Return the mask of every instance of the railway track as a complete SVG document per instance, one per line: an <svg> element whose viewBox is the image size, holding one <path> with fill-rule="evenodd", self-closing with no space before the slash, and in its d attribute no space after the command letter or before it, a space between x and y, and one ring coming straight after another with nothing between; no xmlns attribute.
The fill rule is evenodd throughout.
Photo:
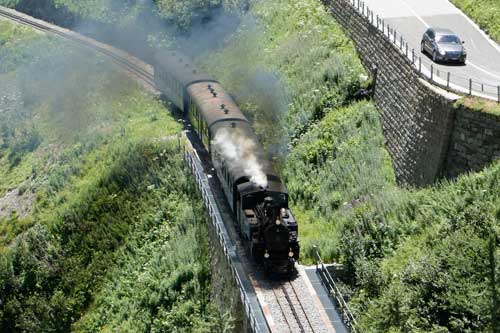
<svg viewBox="0 0 500 333"><path fill-rule="evenodd" d="M276 297L286 323L290 331L303 333L308 332L316 332L312 323L308 316L308 315L303 306L296 290L291 281L290 280L285 282L280 283L280 285L273 289L273 292Z"/></svg>
<svg viewBox="0 0 500 333"><path fill-rule="evenodd" d="M259 268L254 265L249 259L245 258L244 250L240 244L239 251L255 283L253 287L260 289L262 299L267 299L271 312L266 317L270 331L283 332L332 332L332 328L325 321L318 318L318 309L314 307L303 286L300 279L280 281L269 281L267 276L263 275ZM2 7L0 5L0 16L31 27L37 30L54 34L77 44L95 51L105 56L144 84L152 91L156 91L156 88L152 66L133 57L118 49L91 39L67 29L53 26L47 23ZM210 159L205 156L204 162L210 171ZM276 323L271 326L269 321ZM219 204L225 205L219 199ZM233 229L233 239L236 233ZM193 137L187 136L192 141Z"/></svg>
<svg viewBox="0 0 500 333"><path fill-rule="evenodd" d="M119 50L68 30L60 27L56 28L48 25L44 22L26 16L0 7L0 16L31 27L37 30L54 34L77 44L91 49L109 58L116 64L123 68L130 73L136 76L151 88L155 88L154 76L153 75L152 70L148 70L146 64L141 64L136 61L132 60L123 52Z"/></svg>

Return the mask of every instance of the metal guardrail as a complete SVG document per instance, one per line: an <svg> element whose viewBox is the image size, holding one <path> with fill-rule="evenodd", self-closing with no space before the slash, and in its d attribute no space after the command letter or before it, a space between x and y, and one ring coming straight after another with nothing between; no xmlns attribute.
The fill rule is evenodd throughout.
<svg viewBox="0 0 500 333"><path fill-rule="evenodd" d="M316 264L316 271L319 275L323 284L324 284L328 291L330 296L340 311L341 317L345 325L346 325L350 332L357 333L357 323L339 289L334 279L323 262L320 256L317 246L314 246L313 248Z"/></svg>
<svg viewBox="0 0 500 333"><path fill-rule="evenodd" d="M225 226L207 177L203 170L200 160L195 151L191 150L184 150L184 160L195 177L198 186L200 190L206 207L210 216L211 222L217 235L219 243L224 253L227 263L231 269L232 276L234 279L240 292L241 301L244 307L247 321L253 332L262 333L271 332L263 315L262 309L255 295L249 295L247 290L253 288L248 278L245 274L234 244L229 235Z"/></svg>
<svg viewBox="0 0 500 333"><path fill-rule="evenodd" d="M340 0L348 3L369 23L386 37L407 59L415 71L423 78L448 91L461 94L466 94L494 100L500 103L500 84L496 85L488 84L482 82L478 79L458 75L449 71L444 71L437 68L431 60L420 56L420 50L416 50L410 47L403 35L399 33L376 14L361 0Z"/></svg>

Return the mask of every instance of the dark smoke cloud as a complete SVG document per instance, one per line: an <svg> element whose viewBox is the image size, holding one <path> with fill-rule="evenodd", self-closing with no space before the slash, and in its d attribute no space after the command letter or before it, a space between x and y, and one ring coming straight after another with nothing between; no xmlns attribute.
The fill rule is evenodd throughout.
<svg viewBox="0 0 500 333"><path fill-rule="evenodd" d="M239 27L242 21L246 25L245 30L254 31L256 36L263 33L254 18L245 10L248 4L247 0L227 1L237 4L232 6L216 6L209 8L199 8L189 13L189 26L180 26L175 17L162 14L153 0L131 0L127 1L111 0L98 1L103 16L108 16L108 19L99 19L81 18L71 21L72 29L123 49L151 63L155 48L178 48L192 58L200 59L225 46L229 38ZM249 115L257 124L258 133L263 140L270 155L285 155L288 139L283 125L288 106L288 101L283 84L278 76L261 68L252 68L243 60L237 67L231 69L233 76L246 82L239 89L233 90L234 95L239 103L252 102L257 108L257 112ZM209 68L205 68L209 73L213 71ZM274 128L267 125L274 124Z"/></svg>

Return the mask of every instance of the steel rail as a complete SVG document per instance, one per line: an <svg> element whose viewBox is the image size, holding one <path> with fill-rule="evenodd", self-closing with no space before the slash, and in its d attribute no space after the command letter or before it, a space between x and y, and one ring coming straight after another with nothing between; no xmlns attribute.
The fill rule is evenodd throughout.
<svg viewBox="0 0 500 333"><path fill-rule="evenodd" d="M224 229L222 219L213 201L213 196L204 179L201 166L197 165L196 157L186 152L185 151L184 158L193 173L202 193L203 198L208 210L224 253L228 262L232 269L232 273L240 290L242 300L250 327L256 332L267 332L271 331L269 323L265 322L265 327L260 326L251 299L243 286L247 284L236 264L236 254L232 244L227 233ZM80 46L86 47L99 53L107 57L112 61L129 72L135 75L142 81L151 87L156 88L155 80L153 75L128 59L126 55L119 55L121 50L112 48L110 51L110 46L101 43L63 28L55 28L50 26L5 9L0 6L0 16L4 17L21 24L29 26L37 30L53 34L68 40ZM285 298L301 332L306 332L301 322L296 308L292 301L289 293L283 285L280 285ZM288 281L289 283L312 332L315 331L292 283ZM292 331L293 329L288 317L285 313L284 305L273 287L273 292L287 324Z"/></svg>
<svg viewBox="0 0 500 333"><path fill-rule="evenodd" d="M307 315L307 312L306 312L297 292L291 281L289 279L288 284L290 285L293 292L302 311L303 312L308 324L311 329L312 333L313 332L315 331L309 318Z"/></svg>
<svg viewBox="0 0 500 333"><path fill-rule="evenodd" d="M292 313L295 318L298 325L301 331L301 332L305 332L304 326L303 326L293 303L288 292L284 286L282 284L281 288L288 303L289 303Z"/></svg>
<svg viewBox="0 0 500 333"><path fill-rule="evenodd" d="M284 294L286 299L290 306L293 316L294 316L299 327L301 332L305 332L304 326L303 326L293 303L288 292L284 286L282 284L281 288Z"/></svg>
<svg viewBox="0 0 500 333"><path fill-rule="evenodd" d="M293 330L293 328L285 312L284 307L282 304L282 301L281 303L280 298L277 294L274 288L273 289L273 293L279 306L286 323L287 323L287 326L291 329L289 330ZM298 324L299 326L300 324L296 316L296 320Z"/></svg>
<svg viewBox="0 0 500 333"><path fill-rule="evenodd" d="M294 331L294 326L290 320L290 317L286 310L289 309L292 314L299 329L303 333L308 331L304 326L299 315L300 311L303 315L307 322L307 326L309 327L311 332L315 332L314 326L312 324L303 305L297 292L290 280L289 280L283 284L276 285L272 284L271 288L276 300L279 307L287 325L291 331ZM300 309L295 305L292 299L292 293L295 298L300 308ZM278 295L277 290L281 290L286 301L285 303L282 296ZM291 287L287 289L287 285ZM291 288L291 292L287 290Z"/></svg>

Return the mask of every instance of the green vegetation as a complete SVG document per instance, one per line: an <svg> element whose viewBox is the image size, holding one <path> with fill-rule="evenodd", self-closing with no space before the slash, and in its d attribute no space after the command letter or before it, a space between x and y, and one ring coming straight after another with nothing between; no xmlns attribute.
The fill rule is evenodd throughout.
<svg viewBox="0 0 500 333"><path fill-rule="evenodd" d="M426 189L401 189L396 186L389 156L384 147L384 141L377 111L371 101L354 102L353 94L359 89L370 85L351 44L318 2L311 0L256 1L239 29L216 54L201 55L198 60L229 89L252 120L259 135L271 154L281 153L276 163L291 193L293 209L299 223L303 263L313 263L312 245L317 243L325 260L342 262L345 271L344 292L359 321L361 332L497 332L500 321L499 305L500 241L500 163L496 163L482 173L470 175Z"/></svg>
<svg viewBox="0 0 500 333"><path fill-rule="evenodd" d="M353 45L318 2L311 0L291 2L293 1L257 2L252 8L250 14L243 18L240 31L233 36L225 48L215 53L200 56L201 63L235 95L244 112L254 121L254 127L269 151L280 154L278 163L293 200L293 209L300 222L301 234L302 262L312 263L312 245L319 245L327 261L339 256L338 247L340 234L334 230L339 226L332 222L336 220L337 208L345 206L378 191L385 186L394 186L394 177L389 157L384 147L384 141L376 109L371 102L352 103L353 95L361 88L369 87L370 81L357 56Z"/></svg>
<svg viewBox="0 0 500 333"><path fill-rule="evenodd" d="M164 105L106 60L87 51L0 20L1 43L0 62L3 66L0 75L1 98L0 107L0 332L164 332L221 331L231 325L227 317L221 317L210 301L210 262L205 215L196 187L182 161L180 126L166 111Z"/></svg>
<svg viewBox="0 0 500 333"><path fill-rule="evenodd" d="M317 0L252 1L249 12L242 15L240 27L215 51L199 55L197 61L228 88L251 120L290 190L292 207L300 226L303 264L313 263L312 246L317 243L325 260L344 264L343 290L358 319L361 332L497 332L500 325L500 194L500 161L483 171L423 189L397 188L376 108L371 100L355 101L355 92L372 85L349 40ZM99 60L90 74L95 84L82 86L97 104L88 105L74 94L68 94L77 107L88 111L79 115L47 111L70 109L42 90L33 92L29 81L20 79L8 100L16 107L17 96L23 96L18 119L3 120L17 124L2 130L0 170L10 176L0 183L0 195L9 199L15 186L24 205L33 207L27 215L9 214L3 218L1 242L6 253L0 276L1 308L0 323L11 322L28 331L35 327L92 331L167 331L175 324L182 330L219 331L229 324L208 305L206 260L206 240L197 213L201 210L192 184L182 172L175 140L168 140L179 128L164 114L156 111L159 104L128 85L123 77L110 81L111 74ZM214 7L240 5L230 1L201 2L157 1L162 17L183 31L204 18ZM31 63L30 53L23 48L5 53L14 62ZM495 108L465 99L462 103L496 113ZM0 82L12 80L11 67L5 67ZM187 259L193 263L187 273L179 264ZM37 59L47 68L52 56ZM53 79L36 86L53 88ZM72 91L73 76L65 85ZM175 255L166 259L162 254L167 251ZM115 104L117 94L123 97L119 105ZM110 98L101 96L100 91L108 91ZM99 13L100 3L92 2ZM118 6L116 13L123 11L125 6ZM162 134L167 140L154 140Z"/></svg>
<svg viewBox="0 0 500 333"><path fill-rule="evenodd" d="M122 26L138 24L142 26L144 17L153 17L162 19L165 26L171 25L179 31L188 31L190 27L210 18L215 13L221 10L231 12L243 8L249 0L204 0L188 1L166 0L143 1L135 0L124 2L117 0L38 0L0 0L0 5L13 8L30 13L38 17L53 18L70 25L78 20L87 19L97 22Z"/></svg>
<svg viewBox="0 0 500 333"><path fill-rule="evenodd" d="M451 2L461 9L464 13L470 17L483 29L487 29L491 37L498 42L500 42L500 3L496 0L451 0Z"/></svg>
<svg viewBox="0 0 500 333"><path fill-rule="evenodd" d="M356 308L363 332L498 332L500 320L499 304L500 240L500 196L498 189L500 182L500 162L480 173L463 177L455 182L445 182L438 186L416 192L403 194L392 202L392 208L385 213L368 203L356 209L344 235L343 252L350 253L355 269L356 292L351 302Z"/></svg>
<svg viewBox="0 0 500 333"><path fill-rule="evenodd" d="M500 104L494 101L476 97L464 97L460 99L455 103L456 107L464 106L468 109L478 112L482 112L487 113L494 115L500 115Z"/></svg>

